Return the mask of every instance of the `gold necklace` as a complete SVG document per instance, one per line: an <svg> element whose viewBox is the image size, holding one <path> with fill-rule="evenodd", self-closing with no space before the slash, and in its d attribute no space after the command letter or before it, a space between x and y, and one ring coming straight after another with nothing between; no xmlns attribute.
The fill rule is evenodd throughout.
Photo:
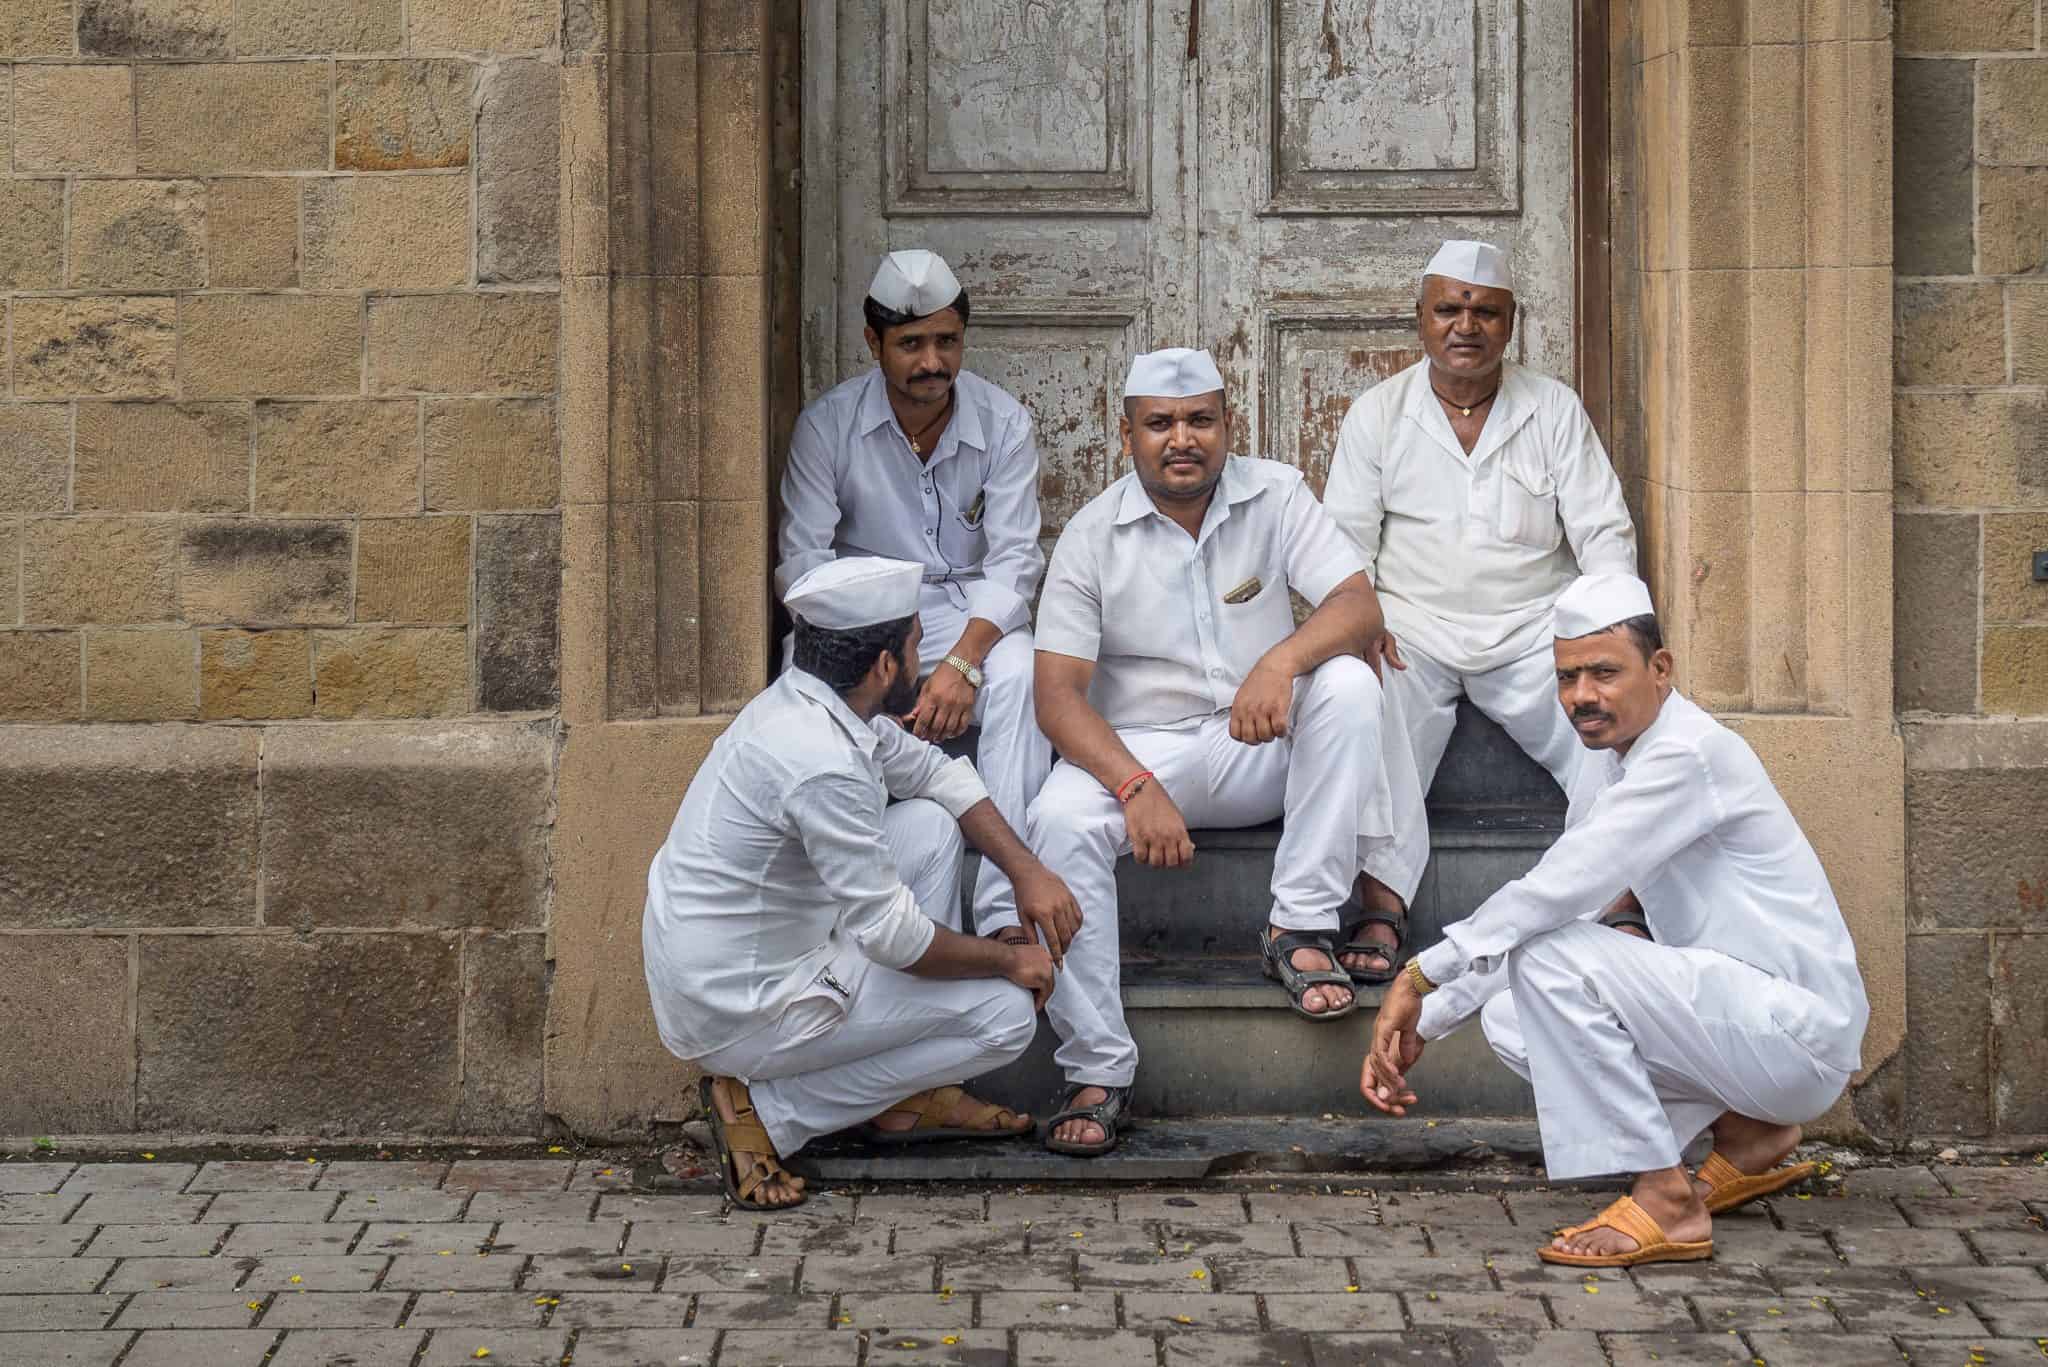
<svg viewBox="0 0 2048 1367"><path fill-rule="evenodd" d="M921 443L926 436L949 417L952 410L952 398L950 394L946 406L936 418L919 430L915 437L906 433L906 438L914 454L921 456L925 454L925 448Z"/></svg>
<svg viewBox="0 0 2048 1367"><path fill-rule="evenodd" d="M1483 398L1470 406L1465 406L1445 397L1431 384L1432 393L1443 403L1459 410L1462 416L1469 417L1478 408L1483 407L1492 401L1499 393L1499 386Z"/></svg>

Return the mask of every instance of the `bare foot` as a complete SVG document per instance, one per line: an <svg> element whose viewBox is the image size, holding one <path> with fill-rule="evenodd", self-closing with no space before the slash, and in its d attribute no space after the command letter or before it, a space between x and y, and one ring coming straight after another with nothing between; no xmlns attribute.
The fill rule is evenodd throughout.
<svg viewBox="0 0 2048 1367"><path fill-rule="evenodd" d="M1312 1014L1323 1014L1340 1010L1351 1002L1353 993L1346 987L1331 985L1317 985L1304 991L1301 998L1302 1007ZM1334 971L1335 967L1329 955L1312 948L1295 949L1288 961L1296 969L1303 972L1322 971ZM1269 938L1274 938L1283 933L1278 927L1269 926Z"/></svg>
<svg viewBox="0 0 2048 1367"><path fill-rule="evenodd" d="M734 1147L731 1152L733 1176L742 1183L757 1163L764 1163L771 1172L749 1195L750 1199L772 1207L792 1206L804 1200L805 1181L782 1168L778 1156L772 1150L762 1153ZM738 1122L740 1109L751 1109L751 1099L746 1087L735 1079L715 1078L712 1087L712 1098L721 1120L729 1124Z"/></svg>
<svg viewBox="0 0 2048 1367"><path fill-rule="evenodd" d="M1381 975L1391 971L1400 942L1395 928L1380 922L1370 922L1362 926L1354 938L1358 941L1385 946L1385 952L1376 954L1361 952L1340 954L1340 962L1345 969ZM1361 906L1390 913L1405 918L1405 909L1399 897L1377 879L1366 873L1360 873L1354 886L1354 894Z"/></svg>
<svg viewBox="0 0 2048 1367"><path fill-rule="evenodd" d="M1010 1123L1003 1123L1001 1114L992 1118L993 1122L976 1123L978 1113L990 1105L964 1091L940 1124L941 1128L968 1128L1020 1135L1030 1131L1034 1124L1029 1114L1002 1108L1002 1114L1010 1116ZM922 1104L929 1093L919 1092L873 1117L872 1123L878 1129L893 1133L908 1131L917 1124L922 1114Z"/></svg>
<svg viewBox="0 0 2048 1367"><path fill-rule="evenodd" d="M1791 1154L1803 1137L1802 1127L1795 1125L1778 1125L1729 1112L1716 1121L1712 1129L1715 1151L1746 1176L1759 1175L1777 1166ZM1694 1178L1694 1190L1703 1198L1710 1189L1708 1184Z"/></svg>
<svg viewBox="0 0 2048 1367"><path fill-rule="evenodd" d="M1640 1174L1631 1192L1632 1199L1664 1230L1666 1238L1673 1243L1700 1242L1711 1238L1712 1221L1683 1167ZM1633 1252L1640 1246L1634 1238L1603 1224L1571 1235L1558 1235L1550 1247L1575 1254L1601 1256Z"/></svg>
<svg viewBox="0 0 2048 1367"><path fill-rule="evenodd" d="M1108 1137L1104 1127L1096 1121L1087 1119L1073 1119L1063 1123L1053 1129L1053 1136L1063 1142L1086 1145L1100 1144ZM1066 1107L1083 1107L1099 1104L1108 1100L1108 1092L1100 1087L1089 1086L1082 1088L1066 1100Z"/></svg>

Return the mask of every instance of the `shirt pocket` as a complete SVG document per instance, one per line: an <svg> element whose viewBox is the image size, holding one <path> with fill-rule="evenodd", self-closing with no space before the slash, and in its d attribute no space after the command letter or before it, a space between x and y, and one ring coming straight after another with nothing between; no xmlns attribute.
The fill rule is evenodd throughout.
<svg viewBox="0 0 2048 1367"><path fill-rule="evenodd" d="M1497 532L1507 542L1547 550L1556 549L1561 534L1555 482L1549 470L1541 466L1527 466L1510 461L1503 461Z"/></svg>

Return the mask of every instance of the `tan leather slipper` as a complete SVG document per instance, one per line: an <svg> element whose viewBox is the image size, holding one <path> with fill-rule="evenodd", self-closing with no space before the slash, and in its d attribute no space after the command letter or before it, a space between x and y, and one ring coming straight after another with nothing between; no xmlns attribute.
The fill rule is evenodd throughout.
<svg viewBox="0 0 2048 1367"><path fill-rule="evenodd" d="M1563 1251L1547 1245L1538 1249L1538 1257L1549 1263L1580 1267L1624 1267L1661 1262L1688 1262L1712 1258L1714 1241L1671 1242L1656 1221L1628 1196L1622 1196L1603 1210L1591 1221L1559 1231L1560 1236L1567 1238L1603 1226L1637 1240L1637 1249L1609 1254L1582 1254Z"/></svg>
<svg viewBox="0 0 2048 1367"><path fill-rule="evenodd" d="M1720 1214L1814 1177L1819 1171L1817 1163L1805 1162L1777 1167L1757 1175L1746 1175L1716 1151L1710 1153L1695 1175L1710 1188L1702 1199L1710 1214Z"/></svg>

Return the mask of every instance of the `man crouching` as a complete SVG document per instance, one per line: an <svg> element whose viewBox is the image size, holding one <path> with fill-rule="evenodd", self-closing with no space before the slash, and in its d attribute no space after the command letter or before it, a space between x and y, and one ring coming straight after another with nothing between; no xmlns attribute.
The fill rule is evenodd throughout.
<svg viewBox="0 0 2048 1367"><path fill-rule="evenodd" d="M1030 1132L1031 1117L975 1099L954 1084L1015 1060L1028 1047L1056 965L1037 942L1005 943L959 933L962 834L1007 874L1030 921L1078 929L1079 911L1063 882L1043 868L998 814L973 766L909 735L896 720L916 702L920 566L907 562L851 556L806 573L785 596L796 623L794 667L740 712L693 778L667 839L650 868L642 945L653 1011L665 1046L707 1072L701 1089L729 1197L750 1210L796 1205L805 1185L779 1164L814 1138L859 1124L874 1142L1006 1137Z"/></svg>

